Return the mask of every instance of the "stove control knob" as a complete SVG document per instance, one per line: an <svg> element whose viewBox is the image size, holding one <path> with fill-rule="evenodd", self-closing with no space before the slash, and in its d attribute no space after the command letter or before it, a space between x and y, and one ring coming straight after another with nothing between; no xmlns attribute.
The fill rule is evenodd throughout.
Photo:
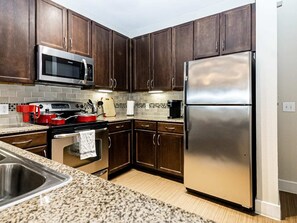
<svg viewBox="0 0 297 223"><path fill-rule="evenodd" d="M39 106L40 110L41 109L44 107L41 103Z"/></svg>
<svg viewBox="0 0 297 223"><path fill-rule="evenodd" d="M80 106L80 108L83 108L84 107L82 103Z"/></svg>
<svg viewBox="0 0 297 223"><path fill-rule="evenodd" d="M75 107L78 108L79 108L79 104L76 104Z"/></svg>

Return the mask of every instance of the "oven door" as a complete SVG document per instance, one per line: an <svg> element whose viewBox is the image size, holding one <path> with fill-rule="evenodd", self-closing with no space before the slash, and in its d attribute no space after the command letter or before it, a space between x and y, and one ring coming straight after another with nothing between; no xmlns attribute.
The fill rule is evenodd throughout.
<svg viewBox="0 0 297 223"><path fill-rule="evenodd" d="M96 150L97 156L90 158L81 160L79 155L74 152L78 146L78 142L76 141L76 137L79 133L78 132L62 134L57 134L53 136L52 141L52 160L56 161L75 168L79 169L88 173L94 173L99 171L103 171L108 168L108 131L106 127L102 129L95 129L95 138Z"/></svg>

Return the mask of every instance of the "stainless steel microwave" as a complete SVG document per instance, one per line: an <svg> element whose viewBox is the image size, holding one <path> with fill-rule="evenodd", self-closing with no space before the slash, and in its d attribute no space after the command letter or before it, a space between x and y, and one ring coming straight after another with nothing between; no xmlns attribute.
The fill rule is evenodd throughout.
<svg viewBox="0 0 297 223"><path fill-rule="evenodd" d="M64 84L80 85L84 86L89 85L87 86L94 85L94 63L92 58L86 57L71 53L39 45L38 44L37 49L37 81L44 82L50 82Z"/></svg>

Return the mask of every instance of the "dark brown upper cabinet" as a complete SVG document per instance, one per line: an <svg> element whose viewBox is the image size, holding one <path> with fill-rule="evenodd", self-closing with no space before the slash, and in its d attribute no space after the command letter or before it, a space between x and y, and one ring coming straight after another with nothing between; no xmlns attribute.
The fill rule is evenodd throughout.
<svg viewBox="0 0 297 223"><path fill-rule="evenodd" d="M184 77L184 62L193 60L193 22L183 24L172 28L172 59L173 67L172 86L172 90L181 90L183 89Z"/></svg>
<svg viewBox="0 0 297 223"><path fill-rule="evenodd" d="M129 58L128 54L129 50L129 38L123 35L116 32L113 32L113 58L112 62L113 66L112 65L113 77L113 89L116 90L121 91L125 91L129 90L129 71L128 73L129 65Z"/></svg>
<svg viewBox="0 0 297 223"><path fill-rule="evenodd" d="M58 49L67 51L85 56L92 56L91 48L92 50L91 36L92 38L91 29L91 20L83 16L69 10L51 1L47 0L37 0L37 17L36 21L37 25L37 37L36 35L37 44L43 45L51 47Z"/></svg>
<svg viewBox="0 0 297 223"><path fill-rule="evenodd" d="M35 70L34 65L34 56L35 34L35 0L25 0L21 1L17 0L11 0L9 1L0 1L0 81L6 82L23 83L33 83Z"/></svg>
<svg viewBox="0 0 297 223"><path fill-rule="evenodd" d="M150 86L151 90L171 90L172 70L172 28L162 30L158 31L151 34L151 64L152 74Z"/></svg>
<svg viewBox="0 0 297 223"><path fill-rule="evenodd" d="M150 90L150 38L150 34L140 36L133 39L133 90L138 91L146 91Z"/></svg>
<svg viewBox="0 0 297 223"><path fill-rule="evenodd" d="M255 4L240 7L214 15L199 19L194 22L194 58L197 59L208 57L240 52L244 51L255 50Z"/></svg>
<svg viewBox="0 0 297 223"><path fill-rule="evenodd" d="M38 44L58 49L63 50L67 50L67 9L57 4L52 1L46 0L37 0L37 20L36 18L37 31L36 35L37 43Z"/></svg>
<svg viewBox="0 0 297 223"><path fill-rule="evenodd" d="M68 46L69 44L68 51L70 52L82 55L91 57L92 56L91 51L92 47L91 46L91 20L81 15L76 13L69 10L68 11L68 40L69 38Z"/></svg>
<svg viewBox="0 0 297 223"><path fill-rule="evenodd" d="M242 7L237 8L221 13L220 24L220 40L221 44L220 48L221 50L221 54L226 54L244 51L253 50L251 45L252 41L252 9L251 5L247 5Z"/></svg>
<svg viewBox="0 0 297 223"><path fill-rule="evenodd" d="M216 56L220 54L219 44L220 38L219 30L220 24L220 16L221 15L218 14L210 16L200 19L196 20L194 23L194 58L196 59L213 56Z"/></svg>
<svg viewBox="0 0 297 223"><path fill-rule="evenodd" d="M107 89L111 89L112 87L111 66L111 62L112 56L111 58L112 36L112 30L109 29L94 22L92 24L92 53L94 61L94 69L95 83L95 87Z"/></svg>

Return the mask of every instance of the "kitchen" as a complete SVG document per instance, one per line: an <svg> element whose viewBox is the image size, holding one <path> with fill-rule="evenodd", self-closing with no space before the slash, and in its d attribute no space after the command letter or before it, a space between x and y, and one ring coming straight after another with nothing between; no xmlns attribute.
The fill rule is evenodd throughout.
<svg viewBox="0 0 297 223"><path fill-rule="evenodd" d="M14 104L20 103L24 103L34 101L39 101L43 99L47 101L60 99L65 100L70 99L76 101L73 99L78 99L80 101L86 101L90 98L92 101L96 101L100 98L105 96L105 94L100 93L86 90L82 91L80 89L68 87L46 86L38 84L34 86L28 86L12 85L2 84L1 87L1 103L5 103L9 102L12 107L17 106ZM170 91L162 94L150 95L145 92L143 93L129 93L115 92L111 94L115 101L116 102L117 116L125 115L125 104L127 100L133 100L136 102L135 113L137 119L137 115L149 114L150 117L158 115L167 117L167 112L166 103L168 99L175 99L179 100L183 99L183 92L172 92ZM273 153L270 148L274 148L274 144L265 146L265 141L263 138L263 143L260 139L260 145L264 148L262 152L262 150L256 150L261 151L260 156L262 161L259 163L257 168L260 168L260 172L262 173L258 182L261 186L258 185L258 188L262 188L263 192L262 196L258 194L258 201L263 201L260 206L260 209L258 209L258 213L270 216L274 218L278 218L278 216L274 216L274 208L272 213L265 213L265 205L270 204L277 204L277 205L271 205L272 207L278 209L278 197L276 194L278 194L278 187L275 187L275 184L271 185L271 182L275 182L277 179L277 175L271 174L270 172L265 172L267 167L266 165L270 166L272 163L272 169L277 168L277 156L274 152L277 152L277 147ZM115 76L120 71L115 71L113 75L114 83L108 83L108 85L114 85L111 87L121 90L127 90L126 86L128 84L126 79L121 78L121 74L119 77ZM261 47L265 48L262 50L266 52L266 45L269 41L266 40L265 43L261 44L257 50L257 61L262 61L260 66L256 69L271 69L271 62L269 62L269 68L263 65L266 63L261 60ZM271 116L273 113L269 112L269 115L265 117L265 107L259 111L264 112L261 116L261 122L263 121L265 124L265 118L269 121L270 125L274 125L271 121ZM12 115L5 115L3 119L1 116L1 121L8 123L14 122L16 112ZM261 128L262 134L268 134L267 137L271 134L274 134L271 129L277 129L275 128L270 128L267 131L265 128ZM257 13L266 13L261 10L261 1L257 2L259 9L257 7ZM165 82L170 84L166 85L165 88L167 90L172 87L171 80L165 80ZM149 84L150 87L154 86L155 88L158 87L157 77L154 82ZM257 92L264 94L267 94L267 92L260 92L266 89L263 85L258 92L258 85L257 88ZM267 84L274 80L270 76L269 81L265 83L271 90L271 85ZM176 22L175 25L173 22L171 25L163 26L163 28L169 27L183 23ZM206 14L208 15L215 14L226 10L218 10L213 13ZM144 32L138 34L146 33L158 30L157 28ZM147 92L147 78L143 85ZM100 81L98 83L98 88L104 87ZM257 35L264 31L257 28ZM126 66L122 64L117 64L116 68ZM257 74L262 72L266 73L268 71L257 70ZM149 109L146 109L146 103L149 103ZM261 16L259 16L259 23L261 26ZM22 65L27 67L29 63L25 62L26 63ZM265 150L266 146L271 150L268 151ZM277 174L277 169L271 172ZM265 74L261 75L261 77L265 79ZM121 35L115 37L121 39ZM24 55L18 55L22 58L24 58ZM265 84L263 82L259 81L257 83ZM265 97L267 102L267 96L269 99L269 94ZM269 160L265 160L266 154ZM272 11L275 10L275 3ZM264 18L263 23L267 22ZM23 79L26 83L26 78L22 78ZM265 105L261 104L258 108ZM271 106L269 106L269 111L271 110ZM258 38L256 43L259 44ZM269 143L273 143L271 139ZM274 178L270 181L270 177ZM273 196L269 196L272 192ZM265 11L267 7L265 4ZM267 26L263 24L264 28ZM266 192L270 191L267 195ZM229 8L235 8L234 6ZM106 63L112 63L110 61ZM275 72L275 68L272 73ZM102 64L100 67L103 68ZM199 16L195 18L196 20ZM46 27L49 29L51 27ZM69 44L71 42L69 39ZM269 72L271 76L271 72L269 71ZM266 32L268 31L264 29ZM117 62L118 60L114 60ZM21 100L19 99L21 96ZM191 19L187 20L190 21ZM122 71L123 69L119 70ZM38 30L38 24L37 27Z"/></svg>

